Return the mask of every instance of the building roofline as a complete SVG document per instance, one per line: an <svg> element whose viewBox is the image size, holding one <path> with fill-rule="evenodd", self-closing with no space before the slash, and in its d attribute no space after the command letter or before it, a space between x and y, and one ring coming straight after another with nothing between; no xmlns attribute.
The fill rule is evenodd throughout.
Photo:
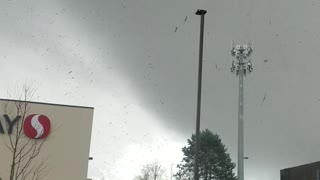
<svg viewBox="0 0 320 180"><path fill-rule="evenodd" d="M95 108L93 107L84 106L68 105L64 104L48 103L42 102L30 101L18 100L8 99L4 99L0 98L0 101L4 101L17 102L24 102L36 104L46 105L57 106L67 107L78 108L93 109Z"/></svg>
<svg viewBox="0 0 320 180"><path fill-rule="evenodd" d="M306 164L296 166L283 169L281 169L281 171L288 170L296 168L301 168L299 167L307 166L315 164L319 164L320 162L320 161L316 161L318 162L314 162Z"/></svg>

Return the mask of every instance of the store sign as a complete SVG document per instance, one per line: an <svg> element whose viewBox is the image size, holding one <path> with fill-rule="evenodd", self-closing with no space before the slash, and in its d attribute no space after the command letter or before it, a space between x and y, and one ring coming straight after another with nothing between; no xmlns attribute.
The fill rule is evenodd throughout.
<svg viewBox="0 0 320 180"><path fill-rule="evenodd" d="M2 122L4 121L0 121L0 128L0 134L5 134L5 133L4 129L7 128L7 132L8 134L12 134L12 131L14 126L21 118L21 116L17 116L13 119L11 120L9 116L6 114L4 114L3 117L6 123L6 124L4 123L3 125L1 122Z"/></svg>
<svg viewBox="0 0 320 180"><path fill-rule="evenodd" d="M41 139L45 138L49 135L50 131L50 121L48 117L44 115L37 114L33 114L28 116L27 116L24 122L23 127L23 131L26 136L33 139ZM1 117L0 121L0 135L3 134L7 133L7 134L11 135L14 127L21 118L21 116L17 116L13 119L9 119L11 118L6 114L4 114L3 117L4 121L1 121L2 119Z"/></svg>
<svg viewBox="0 0 320 180"><path fill-rule="evenodd" d="M25 118L23 129L24 130L24 134L28 137L34 139L40 139L44 138L48 136L50 131L50 122L49 118L44 115L36 114L32 114Z"/></svg>

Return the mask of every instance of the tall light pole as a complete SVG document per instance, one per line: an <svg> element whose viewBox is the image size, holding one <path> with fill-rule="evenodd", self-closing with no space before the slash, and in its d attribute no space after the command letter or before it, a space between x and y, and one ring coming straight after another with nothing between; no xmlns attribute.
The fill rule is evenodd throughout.
<svg viewBox="0 0 320 180"><path fill-rule="evenodd" d="M199 155L200 143L199 144L200 137L199 139L200 133L200 125L201 105L201 97L202 77L202 72L203 52L203 46L204 26L204 17L206 13L206 10L197 10L195 14L201 16L200 33L200 38L199 57L198 77L198 83L197 102L197 106L196 125L196 137L195 150L194 173L194 180L199 180Z"/></svg>
<svg viewBox="0 0 320 180"><path fill-rule="evenodd" d="M232 62L231 72L236 72L236 75L239 76L239 91L238 112L238 175L237 173L238 180L244 180L244 144L243 115L244 107L243 86L243 80L244 76L251 72L252 72L253 68L252 67L252 63L249 58L252 52L252 46L250 42L248 45L236 45L235 47L233 43L232 46L231 52L232 56L236 58L236 59L237 60Z"/></svg>

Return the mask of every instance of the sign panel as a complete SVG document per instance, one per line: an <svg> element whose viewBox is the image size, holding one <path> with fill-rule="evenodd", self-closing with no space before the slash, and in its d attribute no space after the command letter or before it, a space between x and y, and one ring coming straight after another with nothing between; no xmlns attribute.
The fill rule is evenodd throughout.
<svg viewBox="0 0 320 180"><path fill-rule="evenodd" d="M63 179L74 180L87 179L88 161L90 146L92 122L93 118L93 107L72 106L55 104L9 100L0 99L0 157L1 161L0 166L0 178L5 179L9 179L10 173L10 167L13 155L10 149L18 134L22 135L18 142L18 147L17 152L22 152L27 154L21 156L23 160L16 163L21 163L25 159L32 158L33 160L30 164L29 171L32 168L37 169L37 167L45 167L46 176L38 179L52 180ZM18 112L17 104L25 103L28 107L26 112ZM25 180L32 180L28 176ZM27 153L31 151L31 156ZM37 147L32 149L35 145Z"/></svg>

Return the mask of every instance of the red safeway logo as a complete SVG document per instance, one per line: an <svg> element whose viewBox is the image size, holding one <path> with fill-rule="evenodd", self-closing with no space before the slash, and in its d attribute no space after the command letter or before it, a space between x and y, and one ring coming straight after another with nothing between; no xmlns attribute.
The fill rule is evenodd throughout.
<svg viewBox="0 0 320 180"><path fill-rule="evenodd" d="M33 114L28 116L27 116L25 120L23 129L26 136L33 139L41 139L47 137L50 131L50 122L49 118L44 115L37 114Z"/></svg>

